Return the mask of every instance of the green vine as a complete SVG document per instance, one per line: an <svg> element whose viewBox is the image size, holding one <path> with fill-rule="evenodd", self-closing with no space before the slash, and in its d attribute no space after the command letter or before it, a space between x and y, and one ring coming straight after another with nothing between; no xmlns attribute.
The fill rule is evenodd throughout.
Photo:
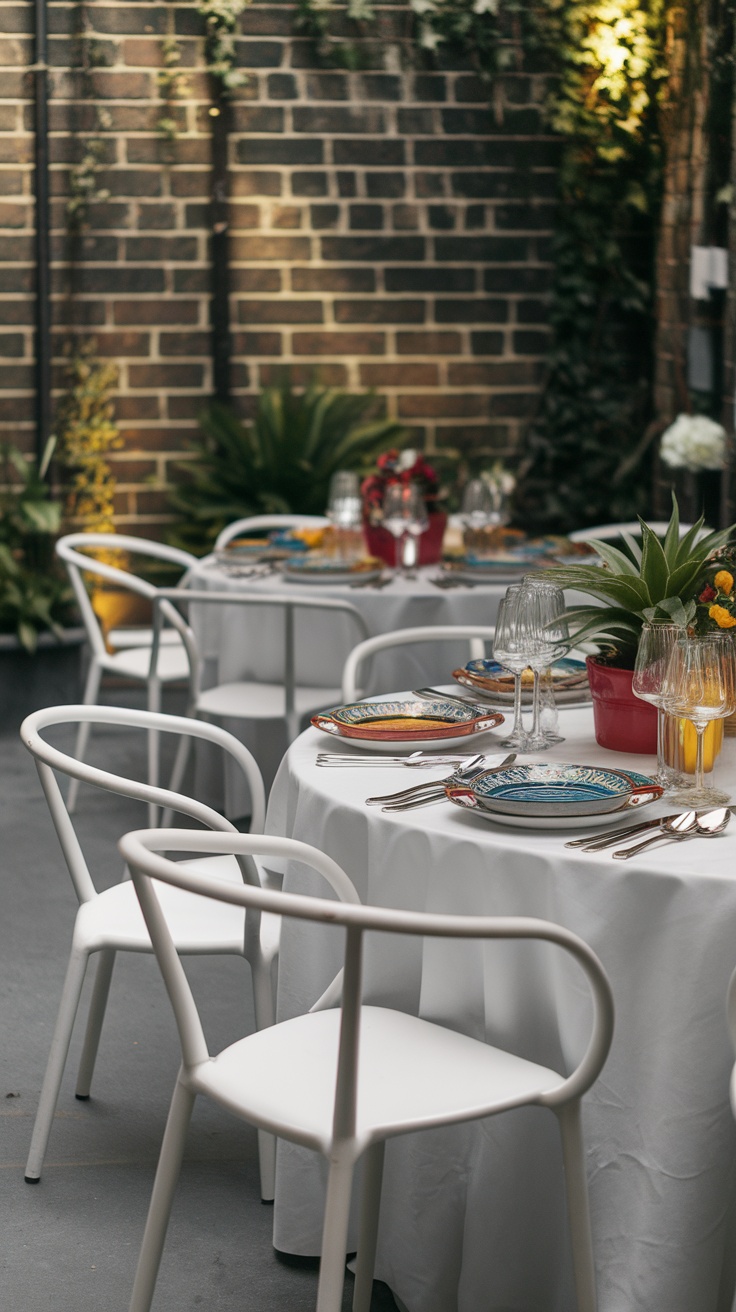
<svg viewBox="0 0 736 1312"><path fill-rule="evenodd" d="M197 8L205 23L205 58L210 74L221 86L224 95L228 95L247 82L247 75L235 67L236 52L234 35L237 28L237 20L250 0L204 0Z"/></svg>
<svg viewBox="0 0 736 1312"><path fill-rule="evenodd" d="M164 67L157 72L157 82L165 109L157 123L157 129L167 140L172 141L179 137L180 128L175 113L175 102L187 96L190 91L189 78L179 67L182 55L181 43L175 38L167 37L161 43L161 48Z"/></svg>
<svg viewBox="0 0 736 1312"><path fill-rule="evenodd" d="M117 367L112 363L102 363L96 358L94 341L78 347L67 367L67 388L58 406L55 419L57 451L69 480L66 490L64 517L67 522L90 531L113 532L115 480L107 458L110 451L121 448L122 442L114 417L112 392L118 381Z"/></svg>

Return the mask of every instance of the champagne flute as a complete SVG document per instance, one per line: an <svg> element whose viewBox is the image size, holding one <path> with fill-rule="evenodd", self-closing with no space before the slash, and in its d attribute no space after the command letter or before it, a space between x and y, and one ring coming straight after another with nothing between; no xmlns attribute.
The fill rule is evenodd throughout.
<svg viewBox="0 0 736 1312"><path fill-rule="evenodd" d="M561 739L559 735L543 732L540 722L540 676L569 649L569 634L567 624L564 619L565 603L562 589L547 581L526 576L522 582L519 602L522 630L521 637L526 649L527 663L534 674L532 727L528 739L527 751L542 751Z"/></svg>
<svg viewBox="0 0 736 1312"><path fill-rule="evenodd" d="M682 627L667 621L654 621L643 625L635 662L632 689L636 696L657 707L657 782L667 789L671 784L664 757L665 686L668 667L674 645L684 634Z"/></svg>
<svg viewBox="0 0 736 1312"><path fill-rule="evenodd" d="M690 808L722 805L730 800L729 795L710 786L706 787L704 780L703 736L708 723L712 720L726 717L736 709L736 694L735 661L733 643L728 636L709 634L702 636L681 636L673 645L663 687L663 704L668 713L692 721L697 734L697 748L695 782L674 795L674 801Z"/></svg>

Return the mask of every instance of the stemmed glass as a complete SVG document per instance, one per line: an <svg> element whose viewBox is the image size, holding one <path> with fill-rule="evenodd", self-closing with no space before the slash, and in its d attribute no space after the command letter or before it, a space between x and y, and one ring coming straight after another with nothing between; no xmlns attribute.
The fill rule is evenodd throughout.
<svg viewBox="0 0 736 1312"><path fill-rule="evenodd" d="M410 578L417 562L418 554L417 539L429 527L429 519L424 499L421 490L416 483L397 483L387 486L384 496L382 525L396 538L397 552L404 575Z"/></svg>
<svg viewBox="0 0 736 1312"><path fill-rule="evenodd" d="M523 580L518 603L520 616L521 640L527 655L527 664L534 672L532 728L527 741L527 751L543 751L555 742L563 741L559 735L543 732L540 723L540 675L565 654L570 644L568 627L564 617L565 606L563 589L545 580L536 580L528 577Z"/></svg>
<svg viewBox="0 0 736 1312"><path fill-rule="evenodd" d="M712 720L726 717L736 709L736 687L734 654L732 642L727 636L709 634L695 637L681 636L673 645L663 687L663 702L665 710L671 714L692 721L697 734L697 748L695 782L674 795L674 801L689 807L722 805L730 800L728 795L704 783L703 736L708 723Z"/></svg>
<svg viewBox="0 0 736 1312"><path fill-rule="evenodd" d="M665 691L665 680L673 648L678 639L685 636L682 627L667 621L654 621L643 625L635 662L632 689L636 696L657 707L657 764L656 781L664 787L670 786L664 755Z"/></svg>
<svg viewBox="0 0 736 1312"><path fill-rule="evenodd" d="M522 693L521 675L528 666L528 659L524 644L521 640L518 603L522 588L521 583L508 587L504 599L500 602L496 622L493 655L497 662L514 675L514 721L511 733L505 741L509 745L523 750L527 749L529 737L523 726L521 697Z"/></svg>

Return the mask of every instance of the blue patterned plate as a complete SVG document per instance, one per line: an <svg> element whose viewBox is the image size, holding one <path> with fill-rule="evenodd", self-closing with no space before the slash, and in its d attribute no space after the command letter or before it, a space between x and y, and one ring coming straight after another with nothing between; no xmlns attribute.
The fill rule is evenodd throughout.
<svg viewBox="0 0 736 1312"><path fill-rule="evenodd" d="M476 695L497 702L513 704L514 696L514 676L494 659L474 659L463 667L453 671L452 676L459 684L472 690ZM587 668L583 661L567 657L557 661L552 668L552 685L556 704L582 704L590 701ZM522 675L522 698L525 703L530 703L532 698L532 676L530 670Z"/></svg>
<svg viewBox="0 0 736 1312"><path fill-rule="evenodd" d="M638 773L607 768L545 763L517 765L479 775L471 784L446 788L448 799L457 805L474 810L477 814L509 824L530 825L537 827L564 827L596 822L596 817L602 820L613 812L642 807L661 797L663 790L655 781Z"/></svg>
<svg viewBox="0 0 736 1312"><path fill-rule="evenodd" d="M399 700L373 701L347 705L313 716L311 722L315 727L361 746L381 751L391 751L398 745L420 743L424 749L464 745L469 736L488 731L503 723L503 715L491 710L484 712L477 708L439 699L435 701L421 699L413 701Z"/></svg>

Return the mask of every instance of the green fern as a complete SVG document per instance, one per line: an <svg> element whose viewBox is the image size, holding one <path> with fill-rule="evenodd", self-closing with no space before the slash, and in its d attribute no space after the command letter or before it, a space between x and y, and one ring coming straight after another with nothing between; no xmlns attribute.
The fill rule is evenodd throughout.
<svg viewBox="0 0 736 1312"><path fill-rule="evenodd" d="M704 563L712 552L729 540L736 526L698 537L703 525L703 517L680 538L678 505L674 494L672 515L663 542L641 518L642 543L623 533L626 550L621 550L607 542L591 539L589 544L604 562L603 567L595 565L562 566L545 572L545 577L562 587L586 593L607 604L573 607L566 612L573 644L592 641L613 649L618 664L632 667L643 623L656 619L671 620L684 626L692 621L695 611L695 591Z"/></svg>
<svg viewBox="0 0 736 1312"><path fill-rule="evenodd" d="M376 404L372 394L353 394L312 385L303 393L295 393L289 384L263 390L253 422L245 425L228 407L213 402L200 418L203 438L192 445L196 458L181 465L185 480L171 492L171 504L185 519L175 528L171 539L193 551L209 550L219 530L235 519L252 514L288 513L323 514L327 501L331 474L340 469L363 469L384 449L404 444L407 434L395 421L367 417Z"/></svg>

